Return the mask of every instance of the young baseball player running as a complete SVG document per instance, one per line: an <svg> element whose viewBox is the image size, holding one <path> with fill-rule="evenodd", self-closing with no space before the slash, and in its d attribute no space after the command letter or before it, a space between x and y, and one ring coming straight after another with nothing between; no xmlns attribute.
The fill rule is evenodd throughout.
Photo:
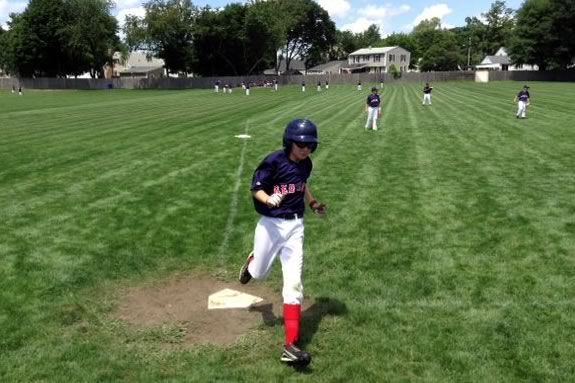
<svg viewBox="0 0 575 383"><path fill-rule="evenodd" d="M526 110L528 105L529 107L530 103L530 95L528 89L530 88L526 85L524 85L523 89L518 93L514 99L514 102L517 102L518 106L518 109L516 114L516 118L526 118Z"/></svg>
<svg viewBox="0 0 575 383"><path fill-rule="evenodd" d="M367 120L365 125L365 129L368 130L371 122L372 130L377 130L377 120L381 113L381 100L376 87L371 88L372 93L367 97L366 111L368 115Z"/></svg>
<svg viewBox="0 0 575 383"><path fill-rule="evenodd" d="M295 119L288 124L283 134L283 149L271 153L262 161L254 172L251 188L255 209L261 216L255 230L253 250L240 270L239 281L244 285L253 278L262 279L267 276L275 259L279 256L282 265L283 283L283 314L285 329L285 345L280 360L292 365L305 366L311 362L311 355L297 347L300 333L301 306L303 299L302 271L303 267L304 211L306 202L316 215L323 216L326 212L326 205L316 201L307 183L312 170L312 162L309 156L315 151L319 142L316 125L307 119Z"/></svg>
<svg viewBox="0 0 575 383"><path fill-rule="evenodd" d="M426 105L431 105L431 94L433 87L430 86L429 83L426 83L424 88L423 91L424 94L423 103L421 104Z"/></svg>

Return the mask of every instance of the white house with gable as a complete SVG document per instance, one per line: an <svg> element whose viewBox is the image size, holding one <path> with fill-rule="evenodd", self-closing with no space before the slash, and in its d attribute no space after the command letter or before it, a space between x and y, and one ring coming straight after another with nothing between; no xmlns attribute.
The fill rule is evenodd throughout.
<svg viewBox="0 0 575 383"><path fill-rule="evenodd" d="M388 72L391 65L395 65L400 72L408 71L410 60L410 52L399 46L391 46L387 47L372 47L360 49L348 55L348 61L346 66L342 68L342 73L356 73L360 72L375 73L383 73Z"/></svg>
<svg viewBox="0 0 575 383"><path fill-rule="evenodd" d="M493 55L489 55L484 58L481 63L474 67L478 70L486 70L509 71L531 71L538 70L538 65L530 65L524 64L520 65L516 65L512 63L504 47L502 47Z"/></svg>

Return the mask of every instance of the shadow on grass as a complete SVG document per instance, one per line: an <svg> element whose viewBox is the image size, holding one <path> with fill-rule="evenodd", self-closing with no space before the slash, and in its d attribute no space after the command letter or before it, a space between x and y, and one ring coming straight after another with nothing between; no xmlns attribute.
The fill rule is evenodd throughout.
<svg viewBox="0 0 575 383"><path fill-rule="evenodd" d="M347 314L347 306L339 300L326 297L318 297L311 306L302 312L300 341L298 343L302 348L309 344L318 330L320 324L324 317L329 316L341 316ZM276 316L273 312L273 303L250 307L249 311L261 313L264 324L271 327L278 325L283 325L283 318Z"/></svg>

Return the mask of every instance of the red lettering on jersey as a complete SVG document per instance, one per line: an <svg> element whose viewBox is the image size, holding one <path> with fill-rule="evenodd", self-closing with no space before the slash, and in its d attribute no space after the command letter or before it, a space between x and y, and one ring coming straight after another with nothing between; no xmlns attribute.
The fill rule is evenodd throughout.
<svg viewBox="0 0 575 383"><path fill-rule="evenodd" d="M288 190L287 185L283 184L281 186L281 194L283 195L288 194Z"/></svg>
<svg viewBox="0 0 575 383"><path fill-rule="evenodd" d="M278 185L274 185L273 192L275 194L281 193L280 192L280 187Z"/></svg>
<svg viewBox="0 0 575 383"><path fill-rule="evenodd" d="M289 193L291 194L296 192L296 185L294 184L289 184L288 187Z"/></svg>

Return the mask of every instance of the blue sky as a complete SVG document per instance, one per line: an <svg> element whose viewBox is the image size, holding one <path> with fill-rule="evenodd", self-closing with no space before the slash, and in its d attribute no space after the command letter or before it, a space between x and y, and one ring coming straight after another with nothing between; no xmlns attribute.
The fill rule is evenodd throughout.
<svg viewBox="0 0 575 383"><path fill-rule="evenodd" d="M460 26L465 24L465 17L470 16L480 17L481 13L486 12L494 0L465 0L461 1L449 0L439 1L421 0L316 0L323 8L327 10L339 29L360 32L364 30L371 24L380 25L380 31L385 35L395 32L408 32L421 20L433 17L439 17L444 27ZM122 22L126 14L143 15L142 0L115 0L116 6L114 13ZM29 0L0 0L0 24L5 28L9 12L22 12ZM198 6L209 5L213 7L221 7L234 2L242 2L243 0L230 1L222 0L193 0L194 4ZM507 0L506 5L513 9L519 8L523 0Z"/></svg>

